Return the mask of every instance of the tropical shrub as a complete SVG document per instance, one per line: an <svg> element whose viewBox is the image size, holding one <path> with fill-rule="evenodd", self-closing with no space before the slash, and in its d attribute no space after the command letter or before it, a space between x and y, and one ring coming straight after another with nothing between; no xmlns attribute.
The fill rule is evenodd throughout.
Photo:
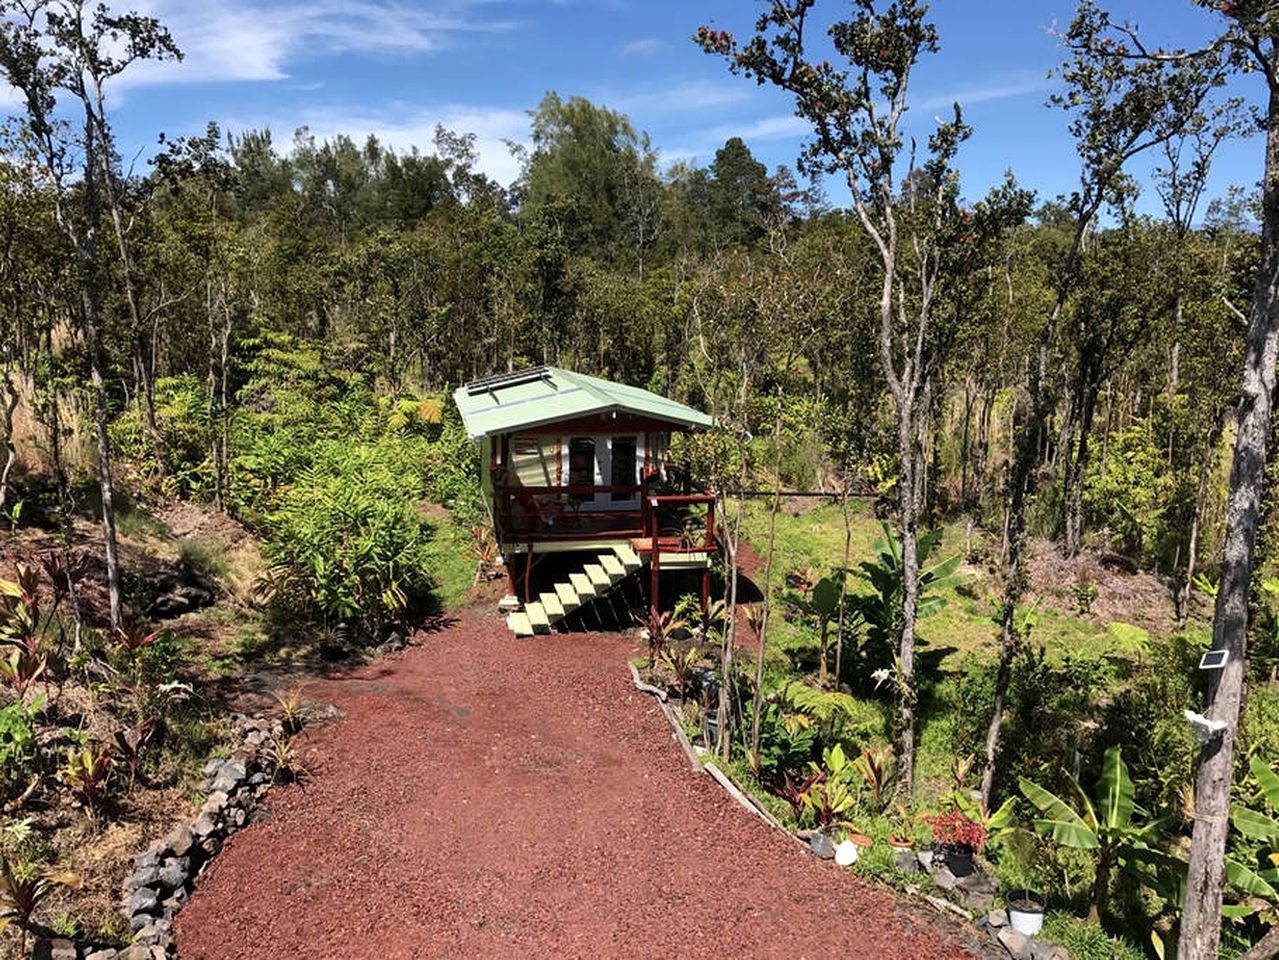
<svg viewBox="0 0 1279 960"><path fill-rule="evenodd" d="M191 372L177 376L157 379L154 386L155 417L164 477L163 491L166 495L188 498L205 498L212 492L213 471L210 449L211 432L209 423L206 386ZM138 404L131 404L113 421L110 427L113 447L140 474L150 474L155 468L157 454L146 426L145 417Z"/></svg>
<svg viewBox="0 0 1279 960"><path fill-rule="evenodd" d="M42 701L38 696L30 705L18 699L0 709L0 794L7 800L19 794L27 785L29 779L39 770L39 750L34 728Z"/></svg>
<svg viewBox="0 0 1279 960"><path fill-rule="evenodd" d="M408 502L380 497L373 488L345 476L309 471L289 494L282 507L269 517L275 535L263 548L270 567L260 589L276 610L299 620L315 620L329 627L344 621L366 635L375 635L388 625L399 622L428 603L431 584L427 546L432 532L424 517Z"/></svg>
<svg viewBox="0 0 1279 960"><path fill-rule="evenodd" d="M856 677L864 684L874 671L892 667L896 642L902 630L902 610L905 584L901 541L896 531L884 523L884 538L876 541L874 559L861 562L852 573L872 588L870 594L853 594L846 601L847 605L865 624L865 639L855 658L846 656L846 663L855 661ZM942 530L937 528L917 538L917 553L920 570L918 587L917 618L923 620L941 611L947 603L940 591L961 581L957 571L963 560L959 554L928 567L928 560L941 543Z"/></svg>
<svg viewBox="0 0 1279 960"><path fill-rule="evenodd" d="M1107 908L1112 876L1115 870L1127 870L1142 882L1175 899L1174 887L1184 881L1185 864L1163 853L1154 846L1163 823L1156 819L1138 827L1132 820L1138 809L1134 800L1134 788L1119 746L1106 750L1095 792L1095 801L1089 798L1073 778L1069 778L1077 808L1025 777L1019 780L1021 792L1041 814L1032 822L1036 830L1060 845L1093 852L1095 860L1095 872L1090 901L1089 918L1096 921Z"/></svg>
<svg viewBox="0 0 1279 960"><path fill-rule="evenodd" d="M817 741L817 735L805 718L789 716L775 703L765 701L760 708L760 749L758 755L751 754L748 749L746 758L759 783L780 782L785 774L803 770L812 758ZM744 729L751 729L753 704L749 698L744 701Z"/></svg>

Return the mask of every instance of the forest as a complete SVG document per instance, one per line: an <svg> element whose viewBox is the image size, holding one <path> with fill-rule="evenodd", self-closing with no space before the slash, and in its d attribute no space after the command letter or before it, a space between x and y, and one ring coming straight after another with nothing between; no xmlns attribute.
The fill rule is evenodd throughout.
<svg viewBox="0 0 1279 960"><path fill-rule="evenodd" d="M216 685L262 663L375 647L460 604L490 553L475 454L448 396L473 378L545 363L647 388L713 414L718 424L675 450L723 497L718 613L703 615L701 655L721 680L715 714L727 763L779 811L811 764L821 778L792 816L808 824L849 756L862 752L858 815L883 833L927 832L927 814L954 811L977 828L1002 879L1052 893L1075 956L1272 956L1279 930L1279 516L1266 469L1279 332L1279 15L1263 0L1199 4L1219 33L1201 50L1157 50L1091 0L1062 29L1050 109L1077 145L1078 186L1065 196L1036 196L1010 171L996 188L974 197L963 181L964 142L979 136L956 105L923 145L903 133L913 69L944 46L923 2L858 0L826 36L803 30L814 0L774 0L737 35L690 23L690 55L718 58L729 73L786 91L811 131L793 168L768 169L734 136L705 164L664 161L650 137L609 106L549 91L529 111L530 143L510 186L481 173L474 133L437 127L433 143L398 152L371 138L246 129L158 139L145 163L127 164L113 134L108 95L123 74L182 52L159 20L71 1L2 0L0 72L20 97L0 135L0 675L7 703L0 711L0 902L23 930L51 897L68 932L120 937L101 904L80 913L51 870L107 821L147 822L127 799L139 778L175 799L218 736ZM217 643L161 621L152 555L232 598L203 622ZM1264 179L1209 196L1208 181L1220 145L1249 136L1264 161ZM235 526L261 553L168 536L159 520L190 508ZM648 625L650 665L685 681L694 656L661 649L672 620ZM27 811L62 792L88 811L73 827ZM1122 811L1091 810L1092 785L1109 786ZM1251 85L1255 104L1225 93L1235 79ZM895 884L890 858L861 865ZM739 601L747 575L763 591L758 603ZM848 203L831 203L822 184L847 185ZM1208 650L1225 651L1220 671L1199 668Z"/></svg>

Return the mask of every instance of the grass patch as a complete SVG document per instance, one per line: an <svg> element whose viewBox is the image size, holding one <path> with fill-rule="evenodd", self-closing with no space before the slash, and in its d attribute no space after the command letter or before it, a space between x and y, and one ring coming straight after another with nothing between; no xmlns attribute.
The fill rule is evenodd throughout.
<svg viewBox="0 0 1279 960"><path fill-rule="evenodd" d="M455 610L464 605L468 593L475 581L476 561L468 551L471 541L471 534L454 523L440 520L432 522L431 536L426 548L430 572L434 581L432 592L441 610L445 612Z"/></svg>
<svg viewBox="0 0 1279 960"><path fill-rule="evenodd" d="M1041 936L1066 948L1073 960L1146 960L1148 954L1142 947L1126 937L1113 936L1098 924L1087 922L1061 911L1050 911L1046 916Z"/></svg>
<svg viewBox="0 0 1279 960"><path fill-rule="evenodd" d="M224 582L228 579L230 569L225 546L188 538L180 541L178 545L178 554L180 562L196 573Z"/></svg>

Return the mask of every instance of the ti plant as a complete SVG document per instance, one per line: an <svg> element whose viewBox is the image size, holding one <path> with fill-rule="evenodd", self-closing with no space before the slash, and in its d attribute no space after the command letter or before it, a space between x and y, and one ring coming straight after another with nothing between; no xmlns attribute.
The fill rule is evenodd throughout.
<svg viewBox="0 0 1279 960"><path fill-rule="evenodd" d="M1106 750L1095 792L1095 801L1088 798L1076 780L1068 777L1077 808L1023 776L1019 781L1020 791L1042 815L1033 821L1036 830L1062 846L1095 852L1096 867L1088 920L1097 922L1106 907L1112 873L1117 869L1125 870L1170 899L1176 896L1175 889L1184 879L1184 863L1155 849L1152 845L1158 836L1163 821L1153 820L1140 826L1133 823L1133 814L1139 811L1135 803L1135 789L1118 746Z"/></svg>
<svg viewBox="0 0 1279 960"><path fill-rule="evenodd" d="M686 627L686 621L673 616L671 612L646 609L640 612L633 612L632 616L640 631L641 638L647 645L651 659L656 660L666 646L671 635L676 631Z"/></svg>
<svg viewBox="0 0 1279 960"><path fill-rule="evenodd" d="M477 562L481 573L494 565L499 555L497 544L490 527L478 525L471 528L471 541L466 550Z"/></svg>
<svg viewBox="0 0 1279 960"><path fill-rule="evenodd" d="M885 798L885 790L892 781L894 770L894 751L889 745L872 749L863 746L860 755L852 761L852 767L862 777L871 793L871 804L876 813L883 810Z"/></svg>
<svg viewBox="0 0 1279 960"><path fill-rule="evenodd" d="M117 730L114 735L114 750L128 771L130 790L138 782L143 758L147 744L155 737L160 728L155 717L149 717L129 730Z"/></svg>
<svg viewBox="0 0 1279 960"><path fill-rule="evenodd" d="M822 767L810 762L810 767L814 776L803 794L803 803L812 812L820 829L827 830L837 825L854 830L853 825L837 818L855 804L856 798L848 783L849 778L854 769L840 745L824 750Z"/></svg>
<svg viewBox="0 0 1279 960"><path fill-rule="evenodd" d="M660 662L666 666L672 673L679 693L681 703L686 702L688 687L697 663L701 659L702 651L695 646L682 653L673 649L664 651L660 656Z"/></svg>
<svg viewBox="0 0 1279 960"><path fill-rule="evenodd" d="M25 699L27 693L45 674L48 664L47 655L19 645L11 650L8 655L0 659L0 679L14 690L20 699Z"/></svg>
<svg viewBox="0 0 1279 960"><path fill-rule="evenodd" d="M1223 905L1223 915L1230 918L1240 918L1254 914L1274 931L1279 929L1279 813L1279 776L1269 764L1255 756L1250 759L1250 770L1259 787L1264 811L1238 803L1232 805L1230 817L1239 841L1225 862L1227 880L1230 887L1246 898L1243 902Z"/></svg>
<svg viewBox="0 0 1279 960"><path fill-rule="evenodd" d="M308 720L308 709L303 699L305 687L300 685L286 690L278 690L272 691L272 695L279 706L281 714L281 723L286 734L290 736L300 733Z"/></svg>
<svg viewBox="0 0 1279 960"><path fill-rule="evenodd" d="M110 745L90 743L77 748L68 748L66 763L59 772L60 779L77 794L91 817L95 817L105 798L114 760Z"/></svg>
<svg viewBox="0 0 1279 960"><path fill-rule="evenodd" d="M0 854L0 933L11 925L17 925L23 934L20 955L25 955L26 937L31 921L31 916L39 906L61 887L79 887L79 878L74 874L28 863L13 864L7 856Z"/></svg>
<svg viewBox="0 0 1279 960"><path fill-rule="evenodd" d="M781 783L774 782L768 787L774 794L786 800L790 806L794 818L798 822L808 808L807 795L812 786L826 775L819 770L811 772L804 778L798 781L794 780L789 773L784 773Z"/></svg>

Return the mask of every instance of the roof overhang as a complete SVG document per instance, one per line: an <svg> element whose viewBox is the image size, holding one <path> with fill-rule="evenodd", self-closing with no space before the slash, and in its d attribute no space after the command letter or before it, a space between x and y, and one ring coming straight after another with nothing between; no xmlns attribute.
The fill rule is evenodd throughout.
<svg viewBox="0 0 1279 960"><path fill-rule="evenodd" d="M477 441L489 436L539 428L563 421L569 421L600 414L625 413L662 422L676 429L704 429L713 425L713 418L702 412L649 391L547 366L539 367L468 383L454 392L454 398L469 437Z"/></svg>

